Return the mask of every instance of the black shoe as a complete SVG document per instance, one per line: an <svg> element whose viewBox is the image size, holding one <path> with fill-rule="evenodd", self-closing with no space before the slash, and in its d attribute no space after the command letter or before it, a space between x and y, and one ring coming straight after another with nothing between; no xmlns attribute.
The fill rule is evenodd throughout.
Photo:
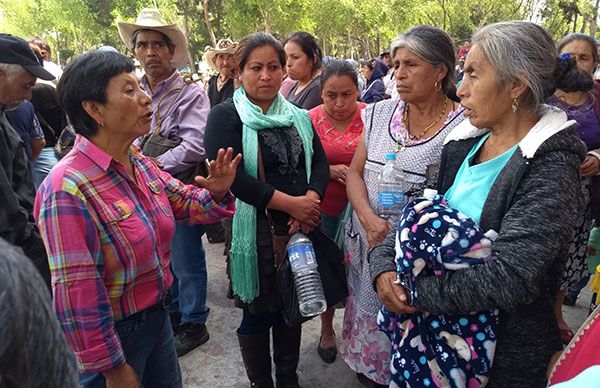
<svg viewBox="0 0 600 388"><path fill-rule="evenodd" d="M578 298L578 295L573 294L569 294L567 293L563 301L563 305L570 306L575 306L576 302Z"/></svg>
<svg viewBox="0 0 600 388"><path fill-rule="evenodd" d="M205 324L184 323L180 326L180 330L175 339L175 343L177 355L179 358L197 347L205 343L209 340L209 334Z"/></svg>
<svg viewBox="0 0 600 388"><path fill-rule="evenodd" d="M317 351L319 355L324 362L328 364L332 364L335 360L337 355L337 350L336 346L335 346L328 348L324 348L320 346L321 339L320 339L318 344Z"/></svg>
<svg viewBox="0 0 600 388"><path fill-rule="evenodd" d="M175 337L178 334L181 329L181 313L177 312L175 313L169 314L169 316L171 323L172 329Z"/></svg>

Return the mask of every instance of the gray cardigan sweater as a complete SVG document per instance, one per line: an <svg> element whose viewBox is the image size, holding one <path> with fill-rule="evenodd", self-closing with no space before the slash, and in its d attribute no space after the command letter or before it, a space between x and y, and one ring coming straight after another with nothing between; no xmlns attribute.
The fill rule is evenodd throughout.
<svg viewBox="0 0 600 388"><path fill-rule="evenodd" d="M545 387L548 362L553 353L562 349L558 326L552 309L565 261L565 256L582 204L579 166L585 155L585 150L575 130L577 123L567 120L564 112L546 107L540 120L520 143L519 147L494 182L483 208L480 223L483 230L494 229L500 234L492 249L493 258L483 265L445 273L441 276L418 277L416 283L416 307L423 311L435 313L462 313L499 308L501 312L497 346L489 387ZM438 187L439 193L445 193L453 183L459 168L468 153L486 131L476 129L466 120L448 136L443 150ZM396 270L394 245L396 230L392 229L383 243L370 252L369 259L373 284L380 273Z"/></svg>

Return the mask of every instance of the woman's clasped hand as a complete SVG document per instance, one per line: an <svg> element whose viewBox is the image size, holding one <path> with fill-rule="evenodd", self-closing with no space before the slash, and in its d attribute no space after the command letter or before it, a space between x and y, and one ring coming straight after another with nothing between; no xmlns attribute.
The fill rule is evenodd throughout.
<svg viewBox="0 0 600 388"><path fill-rule="evenodd" d="M330 168L330 179L338 182L344 185L346 184L346 175L348 171L349 167L346 165L342 164L339 164L335 165L331 165Z"/></svg>
<svg viewBox="0 0 600 388"><path fill-rule="evenodd" d="M292 235L301 230L304 234L309 233L317 227L320 221L320 207L321 203L319 195L315 191L310 190L303 196L294 197L293 202L289 213L291 216L288 223L290 226L289 234Z"/></svg>
<svg viewBox="0 0 600 388"><path fill-rule="evenodd" d="M417 309L409 305L408 296L404 287L396 282L397 278L395 272L385 272L376 278L376 287L378 298L389 311L404 314L410 314L415 313Z"/></svg>

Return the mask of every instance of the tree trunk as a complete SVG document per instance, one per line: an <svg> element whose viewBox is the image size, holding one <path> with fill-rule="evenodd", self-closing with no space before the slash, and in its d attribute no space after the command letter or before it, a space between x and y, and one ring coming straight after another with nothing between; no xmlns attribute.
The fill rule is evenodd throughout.
<svg viewBox="0 0 600 388"><path fill-rule="evenodd" d="M376 31L376 54L374 55L379 55L380 52L381 54L381 46L380 42L381 40L381 36L379 26L377 26Z"/></svg>
<svg viewBox="0 0 600 388"><path fill-rule="evenodd" d="M597 20L600 3L600 0L596 0L591 17L590 24L590 36L595 37L596 37L597 24Z"/></svg>
<svg viewBox="0 0 600 388"><path fill-rule="evenodd" d="M589 15L585 14L583 16L583 22L581 28L579 32L583 34L587 26L588 20L588 16Z"/></svg>
<svg viewBox="0 0 600 388"><path fill-rule="evenodd" d="M271 27L270 18L268 12L269 11L262 7L260 7L260 12L263 19L263 23L265 30L265 32L271 34Z"/></svg>
<svg viewBox="0 0 600 388"><path fill-rule="evenodd" d="M203 5L204 15L204 19L213 47L216 46L216 40L212 27L209 17L209 0L204 0Z"/></svg>
<svg viewBox="0 0 600 388"><path fill-rule="evenodd" d="M190 12L190 5L189 0L180 0L179 3L182 13L182 23L183 31L189 43L189 38L190 34L188 16ZM194 59L190 52L188 47L186 53L187 61L192 74L196 72L196 68Z"/></svg>

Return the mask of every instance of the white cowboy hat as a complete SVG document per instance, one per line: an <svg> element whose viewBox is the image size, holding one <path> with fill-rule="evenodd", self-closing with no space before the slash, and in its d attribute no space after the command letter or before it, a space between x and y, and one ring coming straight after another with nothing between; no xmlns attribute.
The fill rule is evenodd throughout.
<svg viewBox="0 0 600 388"><path fill-rule="evenodd" d="M234 54L237 48L239 43L235 42L230 39L220 39L215 46L215 48L208 46L205 49L204 58L207 63L215 70L219 71L214 61L215 57L219 54Z"/></svg>
<svg viewBox="0 0 600 388"><path fill-rule="evenodd" d="M172 61L173 65L178 69L184 66L188 62L187 51L187 40L182 30L175 24L167 24L165 20L158 9L152 8L145 8L140 11L135 23L128 23L117 21L119 35L123 42L133 52L132 39L135 32L142 29L154 30L162 33L169 37L175 46L174 55Z"/></svg>

